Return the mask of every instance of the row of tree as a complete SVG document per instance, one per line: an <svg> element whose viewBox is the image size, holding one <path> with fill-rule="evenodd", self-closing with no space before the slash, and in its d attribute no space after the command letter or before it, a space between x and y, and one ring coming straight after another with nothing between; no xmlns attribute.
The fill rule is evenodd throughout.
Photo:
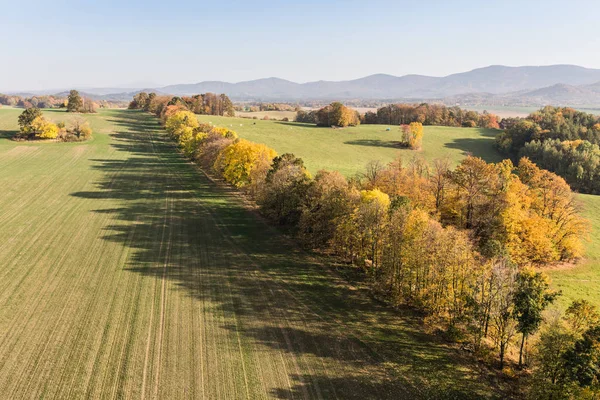
<svg viewBox="0 0 600 400"><path fill-rule="evenodd" d="M317 124L317 126L330 127L338 127L357 126L361 123L359 112L345 106L339 102L334 102L317 110L306 111L302 110L298 110L295 120L297 122Z"/></svg>
<svg viewBox="0 0 600 400"><path fill-rule="evenodd" d="M497 348L501 365L518 332L521 339L517 345L522 355L528 337L537 331L543 320L542 313L555 297L544 274L530 269L549 262L574 259L582 255L581 241L587 229L587 222L579 216L573 195L564 180L523 158L516 167L509 159L494 165L475 157L466 157L454 171L447 160L439 160L430 165L417 158L405 165L399 159L386 166L371 162L363 174L348 180L337 172L320 171L313 180L302 160L291 154L278 155L267 146L240 139L230 130L199 124L193 113L171 104L162 115L167 131L179 144L186 155L235 186L243 188L255 199L264 215L275 223L293 228L303 242L314 248L331 251L349 262L364 268L375 289L396 304L409 304L425 312L429 322L471 342L477 350L490 345Z"/></svg>
<svg viewBox="0 0 600 400"><path fill-rule="evenodd" d="M360 123L367 124L406 125L416 122L426 125L432 125L461 127L477 127L497 129L500 127L498 117L485 111L481 113L465 110L458 107L449 107L439 104L391 104L378 108L376 112L367 111L363 116L339 103L334 103L321 109L308 111L297 110L296 122L315 123L321 126L352 126ZM347 112L345 120L339 116Z"/></svg>
<svg viewBox="0 0 600 400"><path fill-rule="evenodd" d="M568 108L555 107L547 106L523 119L512 119L502 134L497 137L496 144L500 151L514 158L527 156L542 167L555 172L566 179L573 188L582 192L600 194L600 148L600 117Z"/></svg>
<svg viewBox="0 0 600 400"><path fill-rule="evenodd" d="M0 94L0 105L6 105L20 107L27 109L32 108L44 109L45 108L67 108L67 112L91 113L95 113L99 105L91 99L82 97L77 90L71 90L67 97L52 95L25 97L10 95L6 95ZM105 101L101 103L104 108L112 105Z"/></svg>
<svg viewBox="0 0 600 400"><path fill-rule="evenodd" d="M133 100L129 103L129 109L140 109L146 111L155 112L156 104L153 103L164 101L166 99L173 104L178 103L185 106L189 110L196 114L206 115L235 116L235 110L233 104L229 98L224 94L219 95L211 93L200 94L189 97L181 97L159 96L155 93L140 92L134 96Z"/></svg>
<svg viewBox="0 0 600 400"><path fill-rule="evenodd" d="M57 139L61 141L80 141L90 139L93 134L88 122L80 118L75 118L71 120L68 126L64 122L54 123L45 119L40 109L34 107L25 109L18 118L18 122L20 130L14 139L21 140L50 139Z"/></svg>
<svg viewBox="0 0 600 400"><path fill-rule="evenodd" d="M434 104L422 103L420 104L394 104L388 105L378 108L376 112L369 111L364 114L362 122L366 124L377 124L396 125L409 124L412 122L419 122L425 125L454 126L455 127L477 127L499 129L499 121L498 117L485 111L481 113L473 111L464 110L457 106L449 107L439 104Z"/></svg>
<svg viewBox="0 0 600 400"><path fill-rule="evenodd" d="M235 107L238 111L252 112L267 111L298 111L302 108L298 105L291 104L285 103L261 103L253 103L241 104Z"/></svg>

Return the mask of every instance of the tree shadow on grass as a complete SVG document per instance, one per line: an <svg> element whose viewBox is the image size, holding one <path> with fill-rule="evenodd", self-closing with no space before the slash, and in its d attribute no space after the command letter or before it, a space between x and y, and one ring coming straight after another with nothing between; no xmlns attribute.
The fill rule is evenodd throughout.
<svg viewBox="0 0 600 400"><path fill-rule="evenodd" d="M274 121L274 124L289 126L299 127L304 128L322 128L324 127L320 127L315 124L307 123L294 122L290 121L289 122L283 121Z"/></svg>
<svg viewBox="0 0 600 400"><path fill-rule="evenodd" d="M385 141L377 139L356 139L358 140L345 141L344 144L372 147L383 147L388 148L405 149L406 147L402 145L402 143L398 141Z"/></svg>
<svg viewBox="0 0 600 400"><path fill-rule="evenodd" d="M463 155L471 155L481 158L487 162L497 162L501 161L505 158L498 152L494 146L494 141L490 139L476 138L457 138L445 144L446 148L461 150Z"/></svg>
<svg viewBox="0 0 600 400"><path fill-rule="evenodd" d="M464 399L492 397L487 391L496 384L493 377L472 367L472 360L423 332L419 317L410 310L397 310L373 300L365 287L351 286L313 255L304 252L246 208L233 188L215 184L181 156L151 117L139 112L124 111L113 121L120 129L113 136L112 147L129 155L124 159L93 159L94 168L105 172L94 191L71 193L74 197L98 200L97 213L110 213L115 221L104 228L102 239L123 244L133 249L131 258L125 267L128 271L161 280L167 279L186 295L217 310L224 318L220 328L241 335L243 342L262 352L268 350L297 365L297 369L289 373L288 380L293 384L272 389L268 395L278 398L409 398L413 399L448 398ZM102 207L102 200L118 200L121 206ZM500 386L494 388L501 394Z"/></svg>
<svg viewBox="0 0 600 400"><path fill-rule="evenodd" d="M19 132L16 130L0 130L0 140L5 139L11 139Z"/></svg>

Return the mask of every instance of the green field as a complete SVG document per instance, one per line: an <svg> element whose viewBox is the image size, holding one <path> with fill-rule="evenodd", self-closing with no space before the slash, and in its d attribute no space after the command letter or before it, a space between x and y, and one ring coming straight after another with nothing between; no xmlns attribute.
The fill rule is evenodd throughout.
<svg viewBox="0 0 600 400"><path fill-rule="evenodd" d="M255 117L258 119L262 119L266 116L271 119L275 119L280 120L286 118L293 122L296 116L296 112L292 111L260 111L252 112L236 111L235 113L236 117L254 118Z"/></svg>
<svg viewBox="0 0 600 400"><path fill-rule="evenodd" d="M241 137L260 143L264 143L275 149L279 154L291 152L304 159L309 170L314 173L320 169L338 170L348 176L352 175L363 170L366 163L372 160L380 160L385 163L400 155L406 161L416 155L429 160L442 157L448 157L456 164L467 152L480 157L489 162L496 162L502 158L493 147L493 138L497 131L474 128L424 127L423 150L419 152L394 147L393 142L399 140L399 131L397 127L392 127L390 132L386 131L387 126L379 125L363 125L358 127L335 130L330 128L317 128L312 125L271 121L253 121L249 123L243 119L208 116L199 116L200 121L230 127L239 133ZM553 280L555 287L563 291L563 295L559 299L559 305L564 308L572 299L585 298L600 306L600 196L580 195L580 199L586 216L593 223L590 239L586 244L587 259L570 268L552 269L548 271Z"/></svg>
<svg viewBox="0 0 600 400"><path fill-rule="evenodd" d="M559 305L564 308L574 299L587 299L600 307L600 196L588 195L579 195L584 215L588 218L591 224L591 231L586 246L586 259L580 262L576 265L550 270L549 273L556 288L561 290L563 294L559 299Z"/></svg>
<svg viewBox="0 0 600 400"><path fill-rule="evenodd" d="M88 117L94 130L94 140L83 143L25 143L8 140L16 131L16 118L21 110L0 108L0 333L0 398L194 398L217 399L273 398L367 399L402 398L482 398L501 393L462 354L423 332L418 319L408 311L391 309L370 298L366 290L343 281L327 264L304 252L246 208L236 192L213 182L180 156L153 117L136 111L106 110ZM390 159L396 150L360 145L346 145L348 154L371 150L364 158L350 161L346 173L380 150ZM63 111L44 111L55 121L68 119ZM311 160L313 170L319 157L321 152ZM457 155L463 148L449 147ZM358 133L351 141L366 136Z"/></svg>
<svg viewBox="0 0 600 400"><path fill-rule="evenodd" d="M437 158L449 157L455 164L468 153L484 158L489 161L498 161L502 158L492 147L497 130L474 128L458 128L431 126L424 127L423 150L417 151L399 148L398 143L401 139L401 133L398 126L368 125L341 129L323 128L308 124L301 124L292 122L249 120L234 118L198 115L201 122L228 127L234 130L243 138L259 143L263 143L274 149L280 154L290 152L302 158L310 172L315 173L320 169L337 170L348 176L361 172L369 161L380 159L384 164L400 156L407 162L415 156L424 158L430 161Z"/></svg>

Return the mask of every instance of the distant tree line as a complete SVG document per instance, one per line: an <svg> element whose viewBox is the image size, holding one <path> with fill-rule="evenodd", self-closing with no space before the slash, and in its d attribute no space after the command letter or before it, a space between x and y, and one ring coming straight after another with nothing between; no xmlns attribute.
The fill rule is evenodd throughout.
<svg viewBox="0 0 600 400"><path fill-rule="evenodd" d="M404 125L413 122L419 122L425 125L451 126L454 127L477 127L499 129L498 117L485 111L482 114L475 111L464 110L459 107L449 107L439 104L432 104L422 103L420 104L391 104L378 108L376 112L369 111L365 113L362 119L362 123L369 124Z"/></svg>
<svg viewBox="0 0 600 400"><path fill-rule="evenodd" d="M256 103L238 104L235 108L239 111L251 112L270 111L296 111L300 110L300 106L292 104L284 103L261 103Z"/></svg>
<svg viewBox="0 0 600 400"><path fill-rule="evenodd" d="M67 97L54 95L49 95L26 97L0 94L0 105L5 105L9 106L25 108L25 109L32 108L46 109L49 108L68 108L69 98L73 91L71 91ZM119 102L105 101L107 100L96 101L83 97L76 91L81 102L75 101L78 111L72 111L75 109L71 108L70 112L91 113L96 112L98 107L107 108L122 106Z"/></svg>
<svg viewBox="0 0 600 400"><path fill-rule="evenodd" d="M378 108L376 112L368 111L364 115L359 115L354 111L358 117L358 121L354 121L353 126L359 123L368 124L407 125L416 122L426 125L433 125L459 127L476 127L496 129L500 128L498 116L485 111L481 113L474 111L464 110L459 107L448 107L444 105L423 103L419 104L391 104ZM342 103L333 103L329 106L316 110L307 111L303 110L297 110L296 122L315 123L324 126L329 126L333 124L328 125L330 112L332 105L339 109Z"/></svg>
<svg viewBox="0 0 600 400"><path fill-rule="evenodd" d="M212 93L208 93L196 95L189 97L185 96L181 97L159 96L155 93L140 92L134 96L133 100L129 104L129 109L139 109L156 113L157 108L166 105L171 105L178 104L190 111L196 114L206 115L235 116L235 111L232 101L224 94L219 95Z"/></svg>
<svg viewBox="0 0 600 400"><path fill-rule="evenodd" d="M528 157L542 167L554 172L566 179L569 184L576 190L586 193L600 194L600 117L565 107L554 107L548 106L531 114L527 118L507 120L505 124L506 130L497 137L496 144L499 150L515 159L524 156Z"/></svg>
<svg viewBox="0 0 600 400"><path fill-rule="evenodd" d="M339 102L334 102L318 110L310 111L298 110L295 120L297 122L310 123L317 124L317 126L330 127L339 127L356 126L360 124L360 116L358 112L345 106Z"/></svg>

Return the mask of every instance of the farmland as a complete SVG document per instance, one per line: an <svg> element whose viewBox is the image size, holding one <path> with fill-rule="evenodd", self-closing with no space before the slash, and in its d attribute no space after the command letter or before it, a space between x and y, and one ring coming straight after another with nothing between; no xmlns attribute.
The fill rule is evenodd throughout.
<svg viewBox="0 0 600 400"><path fill-rule="evenodd" d="M81 143L14 142L7 139L16 132L18 109L0 109L0 235L3 239L0 250L0 390L6 398L475 398L490 396L490 384L458 352L424 333L418 319L409 310L393 310L371 299L360 285L351 286L318 258L301 250L251 212L236 192L208 178L181 157L152 116L137 111L105 110L87 117L95 133L92 141ZM280 152L297 150L312 170L337 167L349 175L379 153L385 162L405 150L385 146L389 133L376 126L365 132L319 130L303 126L295 136L276 138L277 129L264 129L265 141ZM490 156L491 131L427 129L423 156L430 158L447 152L458 158L465 150ZM323 150L307 141L305 134L313 132L328 146ZM56 121L67 119L62 111L44 111L45 116ZM259 141L259 130L246 132L238 127L241 136ZM330 138L339 133L352 145ZM215 124L228 122L211 116Z"/></svg>

